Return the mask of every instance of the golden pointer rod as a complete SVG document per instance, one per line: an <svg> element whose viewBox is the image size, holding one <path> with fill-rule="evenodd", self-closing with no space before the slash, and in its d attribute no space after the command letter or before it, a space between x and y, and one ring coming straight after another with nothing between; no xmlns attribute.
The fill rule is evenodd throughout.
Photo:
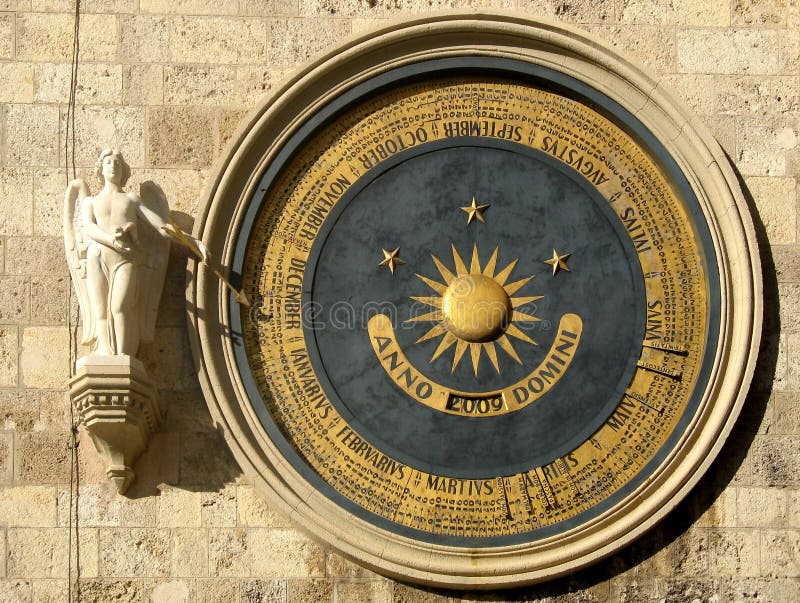
<svg viewBox="0 0 800 603"><path fill-rule="evenodd" d="M202 253L193 239L188 237L176 223L170 217L170 226L165 225L161 228L175 240L190 250L200 261L205 263L227 288L231 290L236 296L235 301L246 307L250 307L251 304L243 290L237 290L219 270L205 261Z"/></svg>

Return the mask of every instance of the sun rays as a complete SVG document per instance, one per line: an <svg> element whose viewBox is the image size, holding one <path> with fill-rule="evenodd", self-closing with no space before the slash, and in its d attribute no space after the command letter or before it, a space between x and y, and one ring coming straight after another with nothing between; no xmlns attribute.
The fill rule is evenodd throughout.
<svg viewBox="0 0 800 603"><path fill-rule="evenodd" d="M533 346L538 344L515 324L539 321L537 317L517 309L544 296L514 296L517 292L531 280L532 276L508 282L517 263L516 259L496 273L499 248L495 248L485 265L481 266L477 246L473 247L469 268L454 246L452 246L453 262L452 270L435 256L431 256L443 282L417 274L418 278L437 294L433 296L412 296L413 300L426 304L434 310L412 318L408 322L431 322L435 323L416 343L442 337L430 360L432 363L451 347L456 346L450 372L455 371L468 350L476 377L481 359L485 353L498 375L501 371L497 350L497 345L518 364L522 363L510 339L513 338Z"/></svg>

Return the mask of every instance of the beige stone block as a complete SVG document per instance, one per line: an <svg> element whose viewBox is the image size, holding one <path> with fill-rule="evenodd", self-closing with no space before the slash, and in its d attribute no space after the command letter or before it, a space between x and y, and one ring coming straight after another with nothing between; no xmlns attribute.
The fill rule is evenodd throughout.
<svg viewBox="0 0 800 603"><path fill-rule="evenodd" d="M32 593L32 583L28 580L0 580L0 593L3 593L3 603L27 603L31 601Z"/></svg>
<svg viewBox="0 0 800 603"><path fill-rule="evenodd" d="M780 312L781 328L784 333L794 333L800 331L800 284L792 283L779 283L778 288L780 308Z"/></svg>
<svg viewBox="0 0 800 603"><path fill-rule="evenodd" d="M34 425L34 429L39 430L64 431L69 430L71 425L69 408L70 408L68 392L60 390L25 390L25 395L34 394L38 394L39 404L39 418Z"/></svg>
<svg viewBox="0 0 800 603"><path fill-rule="evenodd" d="M776 488L739 488L737 499L737 526L742 527L777 527L785 525L787 513L787 499L785 490Z"/></svg>
<svg viewBox="0 0 800 603"><path fill-rule="evenodd" d="M81 582L81 603L106 603L112 601L115 603L140 603L143 599L143 588L141 582L137 580L129 580L90 579Z"/></svg>
<svg viewBox="0 0 800 603"><path fill-rule="evenodd" d="M208 176L207 170L191 169L181 169L171 166L167 168L151 168L136 170L132 175L127 188L138 192L141 183L150 180L158 184L162 189L167 197L172 214L182 226L187 226L181 214L186 214L191 217L197 214L200 209L201 198ZM193 217L188 225L190 230L193 223ZM175 249L170 253L175 253Z"/></svg>
<svg viewBox="0 0 800 603"><path fill-rule="evenodd" d="M40 579L33 581L32 587L33 595L33 603L60 603L64 601L68 601L69 592L67 579Z"/></svg>
<svg viewBox="0 0 800 603"><path fill-rule="evenodd" d="M689 529L640 564L640 570L647 575L664 576L684 575L689 576L700 576L705 574L708 566L708 535L705 529Z"/></svg>
<svg viewBox="0 0 800 603"><path fill-rule="evenodd" d="M156 331L154 342L140 345L139 355L148 373L158 388L188 389L196 385L196 379L193 372L187 334L184 329L176 328L163 328Z"/></svg>
<svg viewBox="0 0 800 603"><path fill-rule="evenodd" d="M0 431L0 484L8 484L12 482L13 478L14 450L14 433L10 431ZM3 555L0 555L0 559L2 559Z"/></svg>
<svg viewBox="0 0 800 603"><path fill-rule="evenodd" d="M369 33L373 32L384 27L391 22L391 19L359 18L351 19L351 33L357 35Z"/></svg>
<svg viewBox="0 0 800 603"><path fill-rule="evenodd" d="M161 105L164 101L164 77L162 65L123 65L123 104L128 105Z"/></svg>
<svg viewBox="0 0 800 603"><path fill-rule="evenodd" d="M676 44L678 68L680 72L688 73L769 75L781 73L781 64L779 56L780 36L778 31L737 29L735 30L689 29L676 31Z"/></svg>
<svg viewBox="0 0 800 603"><path fill-rule="evenodd" d="M223 601L240 601L240 584L239 580L233 579L227 579L213 578L211 579L201 579L196 582L196 603L217 603Z"/></svg>
<svg viewBox="0 0 800 603"><path fill-rule="evenodd" d="M723 27L729 26L731 21L729 0L706 0L700 3L693 0L674 0L670 2L661 2L657 0L622 0L619 10L619 18L624 23L644 23L664 25L675 25L708 27L712 26Z"/></svg>
<svg viewBox="0 0 800 603"><path fill-rule="evenodd" d="M107 481L103 484L91 485L81 485L78 495L78 524L82 527L151 527L155 525L156 505L155 497L130 498L117 495L113 488ZM58 524L64 527L68 526L70 521L69 506L69 485L59 487L58 496Z"/></svg>
<svg viewBox="0 0 800 603"><path fill-rule="evenodd" d="M787 526L790 528L800 528L800 490L793 489L787 491L786 495L787 497Z"/></svg>
<svg viewBox="0 0 800 603"><path fill-rule="evenodd" d="M74 11L75 7L75 0L31 0L31 10L34 12L54 12L52 13Z"/></svg>
<svg viewBox="0 0 800 603"><path fill-rule="evenodd" d="M326 576L333 578L361 579L376 580L381 577L373 572L353 562L334 552L328 552L326 559Z"/></svg>
<svg viewBox="0 0 800 603"><path fill-rule="evenodd" d="M771 246L770 251L775 269L775 273L778 282L787 283L800 282L800 248L793 246Z"/></svg>
<svg viewBox="0 0 800 603"><path fill-rule="evenodd" d="M787 358L788 362L787 381L787 389L793 391L800 389L800 333L792 333L787 334Z"/></svg>
<svg viewBox="0 0 800 603"><path fill-rule="evenodd" d="M796 469L800 464L800 438L793 436L769 436L756 436L751 447L749 454L751 461L753 485L783 487L797 484L800 478Z"/></svg>
<svg viewBox="0 0 800 603"><path fill-rule="evenodd" d="M5 113L5 124L6 148L5 155L7 164L12 165L41 166L53 166L58 165L59 155L59 112L57 107L42 105L7 105Z"/></svg>
<svg viewBox="0 0 800 603"><path fill-rule="evenodd" d="M29 315L29 308L30 286L27 278L11 276L5 277L0 276L0 322L9 323L27 322Z"/></svg>
<svg viewBox="0 0 800 603"><path fill-rule="evenodd" d="M68 447L70 443L70 432L59 432L37 431L17 434L16 440L15 463L15 472L17 483L43 484L50 483L68 483L70 478L70 455Z"/></svg>
<svg viewBox="0 0 800 603"><path fill-rule="evenodd" d="M17 235L31 235L33 228L33 175L31 170L22 168L0 168L0 215L3 219L0 223L0 235L12 236ZM3 77L0 73L0 82Z"/></svg>
<svg viewBox="0 0 800 603"><path fill-rule="evenodd" d="M762 532L761 543L761 555L763 568L768 570L770 574L782 577L800 577L800 531L794 530L766 530Z"/></svg>
<svg viewBox="0 0 800 603"><path fill-rule="evenodd" d="M229 142L249 113L249 110L222 110L218 116L219 132L219 144L218 149L221 154L225 150Z"/></svg>
<svg viewBox="0 0 800 603"><path fill-rule="evenodd" d="M287 529L271 529L253 528L247 532L248 550L253 574L264 578L275 577L295 578L316 577L323 577L325 570L325 552L320 546L295 530Z"/></svg>
<svg viewBox="0 0 800 603"><path fill-rule="evenodd" d="M236 95L236 68L227 66L211 66L175 65L166 67L164 75L164 103L170 105L186 105L227 106L239 104Z"/></svg>
<svg viewBox="0 0 800 603"><path fill-rule="evenodd" d="M759 530L738 530L716 530L709 532L709 573L714 576L758 576L760 571L759 558Z"/></svg>
<svg viewBox="0 0 800 603"><path fill-rule="evenodd" d="M31 293L30 314L30 324L49 326L67 324L67 308L68 304L67 291L70 277L57 275L47 275L39 277L31 277L30 288Z"/></svg>
<svg viewBox="0 0 800 603"><path fill-rule="evenodd" d="M241 526L270 528L275 527L291 527L291 522L276 511L272 509L264 498L259 494L255 490L252 486L246 485L238 486L237 495L238 521Z"/></svg>
<svg viewBox="0 0 800 603"><path fill-rule="evenodd" d="M208 576L208 560L209 550L207 529L176 529L171 532L171 565L170 576L177 577L194 578Z"/></svg>
<svg viewBox="0 0 800 603"><path fill-rule="evenodd" d="M14 42L15 35L14 18L14 14L0 14L0 58L5 59L12 59L14 52ZM0 7L2 7L2 2L0 2Z"/></svg>
<svg viewBox="0 0 800 603"><path fill-rule="evenodd" d="M20 578L64 578L68 576L69 539L68 528L9 528L7 532L8 545L7 572L9 577ZM81 575L88 578L97 576L98 535L96 530L90 529L79 530L78 541L81 559ZM76 545L73 537L73 547Z"/></svg>
<svg viewBox="0 0 800 603"><path fill-rule="evenodd" d="M395 7L395 2L384 0L377 0L371 3L357 0L299 0L299 16L312 19L314 18L335 16L344 18L367 19L386 18L391 8ZM404 2L396 2L398 12L414 12L414 3ZM250 4L258 4L259 0L250 0Z"/></svg>
<svg viewBox="0 0 800 603"><path fill-rule="evenodd" d="M796 392L777 392L774 394L775 416L774 428L773 433L779 435L800 435L800 394Z"/></svg>
<svg viewBox="0 0 800 603"><path fill-rule="evenodd" d="M34 98L34 72L33 65L24 63L0 63L0 80L3 84L0 88L0 102L11 103L26 103L33 102Z"/></svg>
<svg viewBox="0 0 800 603"><path fill-rule="evenodd" d="M737 126L734 118L726 116L711 116L702 118L704 122L727 155L731 157L735 156L736 148L736 132Z"/></svg>
<svg viewBox="0 0 800 603"><path fill-rule="evenodd" d="M81 65L79 69L76 103L84 105L98 105L119 104L122 99L122 65L100 64L87 63ZM35 81L36 85L35 100L41 103L60 103L64 104L69 102L71 79L71 64L65 63L44 63L36 66Z"/></svg>
<svg viewBox="0 0 800 603"><path fill-rule="evenodd" d="M269 17L288 16L298 16L298 0L239 0L239 13L245 16L265 16Z"/></svg>
<svg viewBox="0 0 800 603"><path fill-rule="evenodd" d="M72 55L74 23L74 16L69 13L29 13L17 15L17 58L36 61L67 62ZM86 14L81 16L80 27L80 58L87 61L115 61L117 53L117 19L116 15L96 14Z"/></svg>
<svg viewBox="0 0 800 603"><path fill-rule="evenodd" d="M31 11L31 0L0 0L0 10L5 11Z"/></svg>
<svg viewBox="0 0 800 603"><path fill-rule="evenodd" d="M62 388L66 386L70 367L69 363L70 337L69 329L65 327L37 327L26 327L23 332L20 363L22 382L26 387L53 388Z"/></svg>
<svg viewBox="0 0 800 603"><path fill-rule="evenodd" d="M719 87L722 76L714 75L690 74L669 74L662 78L660 85L676 97L685 102L692 111L696 114L705 116L717 113L719 105Z"/></svg>
<svg viewBox="0 0 800 603"><path fill-rule="evenodd" d="M144 148L145 115L144 109L137 107L78 106L75 116L76 160L77 165L93 166L102 149L115 148L120 150L128 163L134 168L143 165L145 161ZM66 109L64 109L62 124L62 137L65 136ZM96 189L93 181L91 186Z"/></svg>
<svg viewBox="0 0 800 603"><path fill-rule="evenodd" d="M39 416L40 399L43 392L39 390L24 390L20 391L6 390L0 390L0 429L23 431L30 431L38 424Z"/></svg>
<svg viewBox="0 0 800 603"><path fill-rule="evenodd" d="M64 194L68 179L72 179L63 168L40 168L33 171L33 224L34 234L38 236L61 237L63 229L63 216ZM94 177L89 180L90 186L94 183Z"/></svg>
<svg viewBox="0 0 800 603"><path fill-rule="evenodd" d="M601 25L587 28L590 32L600 37L612 48L623 55L637 60L644 65L658 73L671 72L675 70L675 46L674 31L660 27L632 25L620 26Z"/></svg>
<svg viewBox="0 0 800 603"><path fill-rule="evenodd" d="M787 75L793 75L797 73L800 68L800 28L795 27L788 29L780 30L780 45L779 52L781 72Z"/></svg>
<svg viewBox="0 0 800 603"><path fill-rule="evenodd" d="M244 19L197 17L177 17L169 20L169 43L173 61L179 62L253 64L263 64L268 58L265 51L266 27L263 21L258 19Z"/></svg>
<svg viewBox="0 0 800 603"><path fill-rule="evenodd" d="M733 4L732 23L735 26L796 27L800 24L800 5L794 0L734 0Z"/></svg>
<svg viewBox="0 0 800 603"><path fill-rule="evenodd" d="M209 530L209 574L213 576L232 577L241 577L253 575L250 556L248 548L249 544L248 533L243 529L237 528L235 529L225 529Z"/></svg>
<svg viewBox="0 0 800 603"><path fill-rule="evenodd" d="M745 176L786 176L789 163L788 152L794 150L797 146L797 137L793 128L782 126L768 126L746 125L740 128L737 148L736 165Z"/></svg>
<svg viewBox="0 0 800 603"><path fill-rule="evenodd" d="M196 594L193 587L193 582L185 580L161 580L159 581L148 581L145 583L144 600L156 603L164 602L175 603L194 603L196 600Z"/></svg>
<svg viewBox="0 0 800 603"><path fill-rule="evenodd" d="M694 524L697 527L732 527L736 526L736 488L726 488L712 495L713 501L697 519ZM701 498L696 494L695 499Z"/></svg>
<svg viewBox="0 0 800 603"><path fill-rule="evenodd" d="M753 578L731 579L725 580L722 584L720 602L726 602L780 603L800 600L800 581L789 578L763 577L761 578Z"/></svg>
<svg viewBox="0 0 800 603"><path fill-rule="evenodd" d="M193 492L170 486L164 485L159 488L160 491L157 504L157 526L162 528L197 527L201 526L201 493Z"/></svg>
<svg viewBox="0 0 800 603"><path fill-rule="evenodd" d="M152 108L148 120L148 153L150 164L157 167L209 167L213 159L215 144L214 135L216 124L214 113L209 109L181 107Z"/></svg>
<svg viewBox="0 0 800 603"><path fill-rule="evenodd" d="M276 19L268 21L267 44L267 62L273 68L281 68L293 66L302 63L314 56L339 44L341 40L350 35L350 26L348 21L336 19Z"/></svg>
<svg viewBox="0 0 800 603"><path fill-rule="evenodd" d="M35 485L28 486L16 485L17 486L0 488L0 525L11 527L52 527L56 526L57 501L56 490L54 486Z"/></svg>
<svg viewBox="0 0 800 603"><path fill-rule="evenodd" d="M797 240L797 190L795 178L765 177L748 177L745 183L755 202L759 217L765 228L770 244L794 244Z"/></svg>
<svg viewBox="0 0 800 603"><path fill-rule="evenodd" d="M236 527L237 523L237 486L231 484L226 486L218 492L203 492L201 495L201 522L203 526L210 527Z"/></svg>
<svg viewBox="0 0 800 603"><path fill-rule="evenodd" d="M164 62L170 59L168 18L144 15L120 16L120 42L119 55L123 60L141 62Z"/></svg>
<svg viewBox="0 0 800 603"><path fill-rule="evenodd" d="M171 542L169 531L156 529L104 528L100 530L100 572L103 576L126 577L132 576L141 577L165 577L169 575Z"/></svg>
<svg viewBox="0 0 800 603"><path fill-rule="evenodd" d="M561 2L557 0L520 0L518 4L519 10L529 14L533 14L572 23L586 23L613 22L615 18L615 0L591 0L584 2ZM485 2L449 2L445 0L434 4L442 5L443 9L458 8L462 6L451 6L454 4L461 5L465 8L480 8L488 4L496 4ZM496 8L514 9L513 3L509 6Z"/></svg>
<svg viewBox="0 0 800 603"><path fill-rule="evenodd" d="M392 603L392 584L387 581L375 581L371 582L338 582L335 586L336 601L346 601L349 603Z"/></svg>
<svg viewBox="0 0 800 603"><path fill-rule="evenodd" d="M139 0L140 12L147 13L172 14L185 15L229 15L236 14L238 6L236 2L220 2L216 0Z"/></svg>
<svg viewBox="0 0 800 603"><path fill-rule="evenodd" d="M181 483L195 487L220 488L230 484L235 484L241 476L241 470L232 456L225 442L218 432L196 433L189 438L183 440L180 455L180 471Z"/></svg>
<svg viewBox="0 0 800 603"><path fill-rule="evenodd" d="M716 87L719 99L719 113L727 115L743 115L747 116L792 114L800 109L800 82L797 77L785 76L759 77L750 76L737 78L718 77Z"/></svg>
<svg viewBox="0 0 800 603"><path fill-rule="evenodd" d="M759 369L754 376L753 385L754 391L773 391L778 392L786 390L788 385L787 335L765 334L762 339L761 348L765 351L759 362Z"/></svg>
<svg viewBox="0 0 800 603"><path fill-rule="evenodd" d="M331 603L333 599L333 584L328 580L291 580L287 582L287 603L303 603L312 601L320 603Z"/></svg>
<svg viewBox="0 0 800 603"><path fill-rule="evenodd" d="M136 480L125 494L132 497L143 496L153 496L157 491L157 485L163 483L177 483L179 479L179 463L180 445L177 435L163 432L155 432L147 448L134 466L136 474Z"/></svg>
<svg viewBox="0 0 800 603"><path fill-rule="evenodd" d="M87 12L110 13L135 13L138 9L138 0L84 0L81 4Z"/></svg>
<svg viewBox="0 0 800 603"><path fill-rule="evenodd" d="M277 580L259 580L244 580L240 587L242 601L256 601L266 603L284 603L287 599L287 587L286 582Z"/></svg>
<svg viewBox="0 0 800 603"><path fill-rule="evenodd" d="M432 592L426 588L412 586L399 583L395 583L394 588L394 603L455 603L456 599L449 596L450 592L444 591L440 593ZM604 601L604 598L599 598L598 601Z"/></svg>
<svg viewBox="0 0 800 603"><path fill-rule="evenodd" d="M0 387L14 387L18 385L18 356L19 352L17 328L13 326L5 327L0 327Z"/></svg>

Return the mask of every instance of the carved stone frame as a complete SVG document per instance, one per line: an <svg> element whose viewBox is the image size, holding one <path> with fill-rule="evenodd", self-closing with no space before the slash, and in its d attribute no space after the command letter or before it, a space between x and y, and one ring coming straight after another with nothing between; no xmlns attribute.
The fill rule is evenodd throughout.
<svg viewBox="0 0 800 603"><path fill-rule="evenodd" d="M677 446L647 482L601 516L573 530L529 544L473 550L421 543L375 527L343 510L313 488L281 455L250 408L237 369L226 325L230 300L217 279L206 270L195 267L187 291L191 343L207 404L242 469L264 496L313 536L376 571L402 579L436 586L470 588L508 587L545 580L574 571L622 548L669 513L699 480L721 448L739 412L752 376L761 333L762 303L760 265L753 226L734 172L720 147L702 124L663 88L657 78L582 31L565 25L508 15L474 13L422 17L388 26L378 32L357 37L306 65L249 115L233 138L206 191L203 211L194 231L229 266L241 217L259 176L292 134L322 107L351 87L392 68L432 58L475 55L516 59L556 70L595 88L636 116L666 148L684 173L697 196L710 229L717 258L721 285L721 334L711 378L694 417Z"/></svg>

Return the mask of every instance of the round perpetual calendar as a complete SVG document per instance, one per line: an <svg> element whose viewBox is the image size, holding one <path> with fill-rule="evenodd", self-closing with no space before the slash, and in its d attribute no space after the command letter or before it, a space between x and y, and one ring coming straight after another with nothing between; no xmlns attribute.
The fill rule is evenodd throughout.
<svg viewBox="0 0 800 603"><path fill-rule="evenodd" d="M439 586L496 587L539 581L579 568L618 549L660 519L697 482L728 434L748 385L760 330L760 285L751 224L720 149L655 87L645 96L646 75L625 70L609 52L604 67L574 32L545 33L544 25L504 17L470 18L453 16L390 27L373 40L360 40L306 68L251 117L211 187L199 234L222 249L238 297L197 273L190 295L195 344L207 399L240 463L264 494L316 536L352 558L387 574ZM459 43L458 32L471 31L471 46Z"/></svg>

